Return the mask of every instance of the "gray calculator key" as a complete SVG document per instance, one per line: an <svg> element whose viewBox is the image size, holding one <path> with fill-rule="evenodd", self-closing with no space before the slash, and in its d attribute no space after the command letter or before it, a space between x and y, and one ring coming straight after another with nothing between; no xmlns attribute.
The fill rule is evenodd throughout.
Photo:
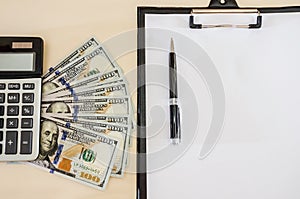
<svg viewBox="0 0 300 199"><path fill-rule="evenodd" d="M14 128L18 128L18 118L7 118L6 128L11 128L9 129Z"/></svg>
<svg viewBox="0 0 300 199"><path fill-rule="evenodd" d="M31 154L32 152L32 131L22 131L21 134L21 143L20 154Z"/></svg>
<svg viewBox="0 0 300 199"><path fill-rule="evenodd" d="M33 126L33 119L31 118L22 118L21 121L21 128L32 128Z"/></svg>
<svg viewBox="0 0 300 199"><path fill-rule="evenodd" d="M4 103L5 101L5 94L4 93L0 93L0 103Z"/></svg>
<svg viewBox="0 0 300 199"><path fill-rule="evenodd" d="M5 152L5 154L16 154L17 152L17 131L7 131L6 134Z"/></svg>
<svg viewBox="0 0 300 199"><path fill-rule="evenodd" d="M23 89L26 90L33 90L35 88L35 84L33 83L23 83Z"/></svg>
<svg viewBox="0 0 300 199"><path fill-rule="evenodd" d="M23 93L22 102L25 103L33 103L34 101L34 94L32 93Z"/></svg>
<svg viewBox="0 0 300 199"><path fill-rule="evenodd" d="M4 83L0 83L0 90L4 90L6 88L6 84Z"/></svg>
<svg viewBox="0 0 300 199"><path fill-rule="evenodd" d="M3 141L3 131L0 131L0 141Z"/></svg>
<svg viewBox="0 0 300 199"><path fill-rule="evenodd" d="M10 116L15 116L19 115L19 106L7 106L7 115Z"/></svg>
<svg viewBox="0 0 300 199"><path fill-rule="evenodd" d="M9 93L8 96L8 103L19 103L19 97L20 99L19 94L20 93Z"/></svg>
<svg viewBox="0 0 300 199"><path fill-rule="evenodd" d="M32 106L22 106L22 115L25 116L32 116L34 112L34 107Z"/></svg>
<svg viewBox="0 0 300 199"><path fill-rule="evenodd" d="M9 83L8 85L8 89L11 90L19 90L20 88L20 84L18 83Z"/></svg>
<svg viewBox="0 0 300 199"><path fill-rule="evenodd" d="M0 128L3 128L4 123L4 119L2 118L0 118Z"/></svg>
<svg viewBox="0 0 300 199"><path fill-rule="evenodd" d="M0 116L3 116L4 114L4 106L0 106Z"/></svg>

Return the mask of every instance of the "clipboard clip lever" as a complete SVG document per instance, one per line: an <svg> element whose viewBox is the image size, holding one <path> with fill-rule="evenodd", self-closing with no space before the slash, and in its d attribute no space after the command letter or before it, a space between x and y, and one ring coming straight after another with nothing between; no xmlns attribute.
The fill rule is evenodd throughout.
<svg viewBox="0 0 300 199"><path fill-rule="evenodd" d="M227 28L240 28L257 29L261 28L262 24L262 17L260 14L259 10L255 9L222 9L224 10L218 9L194 9L191 11L191 15L189 19L189 27L192 29L214 28L224 27ZM238 13L257 13L256 23L252 24L241 24L237 25L233 24L218 24L214 25L202 24L195 24L194 21L194 14L236 14Z"/></svg>

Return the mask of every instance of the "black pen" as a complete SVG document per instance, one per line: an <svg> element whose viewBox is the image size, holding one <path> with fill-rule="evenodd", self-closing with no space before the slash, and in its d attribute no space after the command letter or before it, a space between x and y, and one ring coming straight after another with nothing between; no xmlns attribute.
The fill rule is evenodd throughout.
<svg viewBox="0 0 300 199"><path fill-rule="evenodd" d="M181 141L181 134L180 115L180 111L178 103L177 80L177 74L176 55L174 49L174 45L173 38L171 38L170 52L169 55L169 94L170 100L169 98L170 112L170 138L172 143L175 144L179 144Z"/></svg>

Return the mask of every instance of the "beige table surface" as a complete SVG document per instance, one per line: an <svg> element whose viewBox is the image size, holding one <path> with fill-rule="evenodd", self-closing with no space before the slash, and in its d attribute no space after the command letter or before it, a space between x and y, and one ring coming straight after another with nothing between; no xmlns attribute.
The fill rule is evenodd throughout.
<svg viewBox="0 0 300 199"><path fill-rule="evenodd" d="M113 56L121 56L117 61L122 67L125 73L129 74L131 81L131 87L135 86L136 55L134 49L136 45L135 33L137 17L136 11L138 6L175 6L179 7L192 6L206 7L210 1L204 0L126 0L111 0L107 1L101 0L83 0L85 1L69 0L0 0L0 36L12 35L23 36L41 36L45 41L45 46L44 67L45 69L57 63L69 53L90 37L94 36L102 42L118 40L120 34L125 34L131 31L129 41L127 41L130 49L123 55L114 54L114 50L119 47L116 44L108 46L109 50L113 52ZM33 199L37 198L50 199L70 198L79 199L107 198L111 199L116 198L135 198L136 174L126 174L123 179L111 179L108 187L106 191L102 192L67 179L47 173L30 165L0 163L0 198L8 198ZM269 0L265 1L259 0L240 0L238 2L241 7L252 7L256 6L261 7L300 5L300 0ZM134 88L132 94L136 103ZM130 163L134 166L134 160Z"/></svg>

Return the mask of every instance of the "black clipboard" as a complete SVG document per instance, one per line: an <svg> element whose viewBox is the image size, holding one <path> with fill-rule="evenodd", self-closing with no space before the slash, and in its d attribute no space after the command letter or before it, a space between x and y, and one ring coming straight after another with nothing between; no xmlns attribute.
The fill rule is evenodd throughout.
<svg viewBox="0 0 300 199"><path fill-rule="evenodd" d="M144 30L146 24L145 17L148 14L179 14L190 14L189 27L195 29L203 29L203 24L199 24L194 21L193 14L193 10L198 9L213 9L217 11L224 10L228 10L233 9L242 11L249 9L256 9L258 12L257 20L250 24L245 24L250 28L258 29L263 27L264 22L264 18L260 16L260 14L269 13L287 13L300 12L300 6L280 7L276 7L254 8L253 7L241 8L238 5L234 0L220 1L216 0L212 0L208 7L203 8L189 7L138 7L138 22L137 20L138 28L138 44L137 57L138 69L137 73L138 79L137 85L138 91L137 100L138 104L137 115L137 133L138 137L137 146L138 153L137 166L137 186L137 194L138 198L143 199L150 198L147 195L147 149L147 140L146 107L147 98L146 93L146 56L145 39L146 41L145 28Z"/></svg>

